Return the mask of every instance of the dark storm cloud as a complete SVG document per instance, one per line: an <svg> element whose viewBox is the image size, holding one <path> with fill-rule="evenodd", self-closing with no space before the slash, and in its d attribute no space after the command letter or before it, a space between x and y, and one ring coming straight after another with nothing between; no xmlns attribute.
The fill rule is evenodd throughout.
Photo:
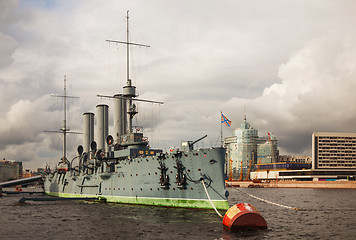
<svg viewBox="0 0 356 240"><path fill-rule="evenodd" d="M44 129L58 129L62 125L61 103L49 97L50 93L61 94L63 90L63 76L67 75L68 91L70 95L80 96L79 100L70 102L68 116L71 129L82 130L82 112L95 111L96 104L104 102L110 104L110 117L112 122L112 101L97 98L96 94L117 94L125 82L125 63L118 59L125 59L123 46L105 43L105 39L125 40L125 10L130 9L131 41L150 44L150 49L132 49L132 78L142 98L164 101L164 106L139 105L138 125L144 125L154 147L178 146L181 139L195 139L207 133L208 137L202 144L209 146L218 142L220 130L219 117L221 109L233 122L232 129L224 128L224 136L230 135L243 119L245 105L248 120L263 136L272 131L279 140L281 153L310 154L310 140L312 131L356 131L354 95L355 89L356 30L353 25L355 18L355 1L270 1L266 4L259 1L162 1L110 1L103 3L96 1L42 1L41 5L33 1L14 1L0 2L0 123L0 139L3 157L26 161L31 160L32 167L38 167L49 160L49 156L59 151L61 145L58 137L42 133ZM76 147L81 141L81 136L71 136L72 145L69 149L69 155L74 156Z"/></svg>

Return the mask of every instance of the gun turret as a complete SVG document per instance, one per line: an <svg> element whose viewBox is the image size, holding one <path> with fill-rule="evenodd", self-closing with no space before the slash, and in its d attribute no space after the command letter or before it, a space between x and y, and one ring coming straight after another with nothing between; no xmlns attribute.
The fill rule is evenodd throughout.
<svg viewBox="0 0 356 240"><path fill-rule="evenodd" d="M207 135L204 136L194 141L182 141L182 150L194 150L194 149L193 145L198 142L207 137Z"/></svg>

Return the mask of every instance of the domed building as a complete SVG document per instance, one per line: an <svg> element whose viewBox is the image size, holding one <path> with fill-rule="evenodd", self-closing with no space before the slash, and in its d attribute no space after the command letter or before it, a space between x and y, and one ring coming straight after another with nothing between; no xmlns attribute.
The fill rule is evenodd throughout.
<svg viewBox="0 0 356 240"><path fill-rule="evenodd" d="M246 121L246 117L245 115L243 123L240 124L240 128L235 129L233 132L233 136L227 137L224 140L224 145L227 149L226 154L226 170L229 180L248 180L250 171L253 171L255 164L260 163L268 163L277 162L278 157L279 153L277 146L277 139L269 134L268 137L258 137L258 130L252 128L250 124Z"/></svg>

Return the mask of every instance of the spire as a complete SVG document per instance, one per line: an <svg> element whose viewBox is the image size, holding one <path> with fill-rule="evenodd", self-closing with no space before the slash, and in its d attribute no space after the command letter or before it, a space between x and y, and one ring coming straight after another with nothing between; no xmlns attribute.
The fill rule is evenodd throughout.
<svg viewBox="0 0 356 240"><path fill-rule="evenodd" d="M246 115L246 105L244 105L244 121L245 123L247 118Z"/></svg>

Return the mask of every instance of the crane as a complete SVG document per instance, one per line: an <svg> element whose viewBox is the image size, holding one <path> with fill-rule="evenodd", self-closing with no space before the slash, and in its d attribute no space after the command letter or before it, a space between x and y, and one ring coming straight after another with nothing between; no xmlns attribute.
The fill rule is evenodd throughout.
<svg viewBox="0 0 356 240"><path fill-rule="evenodd" d="M254 181L257 180L259 169L260 171L261 158L260 156L259 162L257 166L256 174L254 180Z"/></svg>
<svg viewBox="0 0 356 240"><path fill-rule="evenodd" d="M243 177L243 173L242 162L244 161L241 161L240 164L240 177L238 181L242 181Z"/></svg>
<svg viewBox="0 0 356 240"><path fill-rule="evenodd" d="M245 180L249 180L250 178L250 174L252 163L252 159L249 164L249 166L247 174L245 178Z"/></svg>
<svg viewBox="0 0 356 240"><path fill-rule="evenodd" d="M232 165L233 161L230 157L229 162L229 172L228 173L229 181L232 181L233 180Z"/></svg>

